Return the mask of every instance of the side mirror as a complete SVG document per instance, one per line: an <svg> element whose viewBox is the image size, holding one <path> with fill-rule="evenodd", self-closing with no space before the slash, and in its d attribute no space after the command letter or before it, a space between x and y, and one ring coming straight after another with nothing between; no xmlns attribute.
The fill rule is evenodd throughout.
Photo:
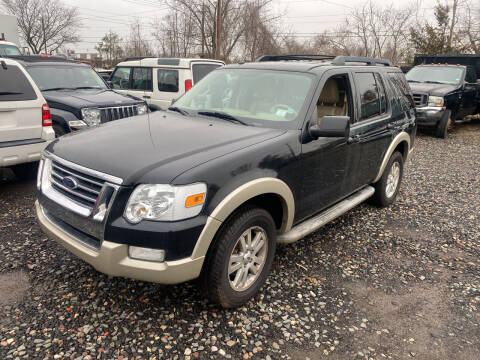
<svg viewBox="0 0 480 360"><path fill-rule="evenodd" d="M348 139L350 131L350 117L346 116L324 116L321 121L317 124L310 127L309 130L310 135L314 138L325 137L342 137Z"/></svg>

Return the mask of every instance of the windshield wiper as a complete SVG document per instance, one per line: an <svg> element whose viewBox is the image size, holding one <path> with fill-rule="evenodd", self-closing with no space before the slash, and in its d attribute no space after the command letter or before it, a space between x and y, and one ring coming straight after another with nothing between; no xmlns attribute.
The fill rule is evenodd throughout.
<svg viewBox="0 0 480 360"><path fill-rule="evenodd" d="M174 111L179 113L185 116L188 116L189 114L188 112L180 108L175 106L172 106L167 109L173 111Z"/></svg>
<svg viewBox="0 0 480 360"><path fill-rule="evenodd" d="M41 90L43 91L50 91L65 90L74 90L73 88L59 87L55 88L51 88Z"/></svg>
<svg viewBox="0 0 480 360"><path fill-rule="evenodd" d="M214 117L227 120L229 121L238 123L247 126L249 126L249 124L227 113L218 111L198 111L198 114L201 115Z"/></svg>
<svg viewBox="0 0 480 360"><path fill-rule="evenodd" d="M414 80L406 80L409 82L420 83L420 81Z"/></svg>
<svg viewBox="0 0 480 360"><path fill-rule="evenodd" d="M0 95L16 95L23 94L22 92L0 92Z"/></svg>
<svg viewBox="0 0 480 360"><path fill-rule="evenodd" d="M438 84L446 84L443 82L435 81L431 81L427 80L426 82L425 80L425 83Z"/></svg>
<svg viewBox="0 0 480 360"><path fill-rule="evenodd" d="M103 89L100 87L94 87L88 86L84 86L82 87L77 87L73 88L76 90L81 89Z"/></svg>

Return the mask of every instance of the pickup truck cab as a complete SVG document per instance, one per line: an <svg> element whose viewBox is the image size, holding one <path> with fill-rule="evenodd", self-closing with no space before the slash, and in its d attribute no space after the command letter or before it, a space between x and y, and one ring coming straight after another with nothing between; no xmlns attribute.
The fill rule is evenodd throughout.
<svg viewBox="0 0 480 360"><path fill-rule="evenodd" d="M435 63L420 64L412 68L406 75L408 81L413 93L417 114L418 127L429 127L434 129L437 137L445 138L450 127L454 125L456 120L460 120L468 116L480 113L480 73L477 73L477 67L480 71L480 56L455 56L441 55L437 56L417 55L416 59L435 61ZM456 63L457 60L463 64Z"/></svg>
<svg viewBox="0 0 480 360"><path fill-rule="evenodd" d="M167 284L179 283L197 278L209 299L226 307L238 306L256 294L268 276L277 243L294 243L368 198L378 206L387 206L393 203L399 191L404 166L413 147L416 128L414 106L409 88L401 71L384 60L350 57L265 56L257 62L225 66L212 72L182 97L167 112L154 112L128 120L122 120L59 139L46 149L39 173L37 215L44 232L103 273Z"/></svg>
<svg viewBox="0 0 480 360"><path fill-rule="evenodd" d="M40 159L42 153L46 146L55 138L49 108L40 91L29 75L18 62L7 58L0 58L0 167L11 167L18 178L25 177L35 173L35 165Z"/></svg>
<svg viewBox="0 0 480 360"><path fill-rule="evenodd" d="M112 88L119 92L131 95L146 101L151 110L166 110L176 98L177 99L210 72L225 64L223 61L210 59L192 58L166 58L144 57L134 57L126 59L117 65L110 78L110 83Z"/></svg>
<svg viewBox="0 0 480 360"><path fill-rule="evenodd" d="M0 57L7 56L18 56L22 55L21 51L15 43L4 41L6 40L0 40Z"/></svg>
<svg viewBox="0 0 480 360"><path fill-rule="evenodd" d="M111 90L103 80L90 65L67 60L59 57L40 55L10 57L20 62L33 79L42 92L51 110L53 126L56 136L58 137L70 132L98 126L99 124L146 113L148 109L145 102L128 95L119 94Z"/></svg>

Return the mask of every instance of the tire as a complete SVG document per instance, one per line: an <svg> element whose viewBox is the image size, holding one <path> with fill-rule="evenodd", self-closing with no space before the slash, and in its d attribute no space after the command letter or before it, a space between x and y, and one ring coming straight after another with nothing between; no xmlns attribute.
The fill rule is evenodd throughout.
<svg viewBox="0 0 480 360"><path fill-rule="evenodd" d="M12 169L17 179L24 180L29 180L35 178L38 170L38 162L31 162L29 163L25 163L12 166L11 170Z"/></svg>
<svg viewBox="0 0 480 360"><path fill-rule="evenodd" d="M213 242L207 254L204 266L199 280L201 289L209 300L226 308L238 307L256 295L266 280L272 266L276 245L276 229L274 221L269 213L262 208L247 206L235 212L223 225ZM257 236L260 241L263 237L263 246L255 253L253 249L255 245L254 241ZM249 231L251 235L251 247L249 247L248 238L244 237ZM245 251L246 247L242 245L242 237L245 241L244 245L250 248L251 253ZM243 282L242 274L246 272L247 281ZM258 270L255 274L252 269ZM255 258L260 260L256 262Z"/></svg>
<svg viewBox="0 0 480 360"><path fill-rule="evenodd" d="M53 128L55 134L55 138L61 137L62 136L66 134L67 132L63 126L59 124L55 124L54 123Z"/></svg>
<svg viewBox="0 0 480 360"><path fill-rule="evenodd" d="M435 133L436 133L436 137L444 139L447 137L448 130L452 127L454 120L453 114L451 110L447 110L437 125Z"/></svg>
<svg viewBox="0 0 480 360"><path fill-rule="evenodd" d="M403 175L403 157L401 153L397 151L395 151L390 158L380 180L374 184L375 192L371 199L371 203L379 207L386 207L392 204L395 200L399 191ZM397 170L393 170L395 166Z"/></svg>

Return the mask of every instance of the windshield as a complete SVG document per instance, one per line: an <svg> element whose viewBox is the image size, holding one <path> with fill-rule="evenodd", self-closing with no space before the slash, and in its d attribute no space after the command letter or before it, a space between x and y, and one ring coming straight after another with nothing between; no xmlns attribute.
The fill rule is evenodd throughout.
<svg viewBox="0 0 480 360"><path fill-rule="evenodd" d="M43 91L51 89L73 89L82 88L107 89L107 87L99 75L91 68L87 66L76 66L54 65L30 66L27 69L30 74L39 88Z"/></svg>
<svg viewBox="0 0 480 360"><path fill-rule="evenodd" d="M16 56L21 55L21 53L19 49L15 46L11 45L0 44L0 55L9 56Z"/></svg>
<svg viewBox="0 0 480 360"><path fill-rule="evenodd" d="M219 112L235 118L248 125L266 127L296 129L297 119L312 85L312 77L307 74L278 71L271 71L248 69L220 69L210 73L176 102L174 106L189 113Z"/></svg>
<svg viewBox="0 0 480 360"><path fill-rule="evenodd" d="M415 67L409 71L406 75L407 81L412 82L432 83L451 84L459 84L462 79L463 68L459 68L443 66L434 67L432 66L421 66L419 67Z"/></svg>

